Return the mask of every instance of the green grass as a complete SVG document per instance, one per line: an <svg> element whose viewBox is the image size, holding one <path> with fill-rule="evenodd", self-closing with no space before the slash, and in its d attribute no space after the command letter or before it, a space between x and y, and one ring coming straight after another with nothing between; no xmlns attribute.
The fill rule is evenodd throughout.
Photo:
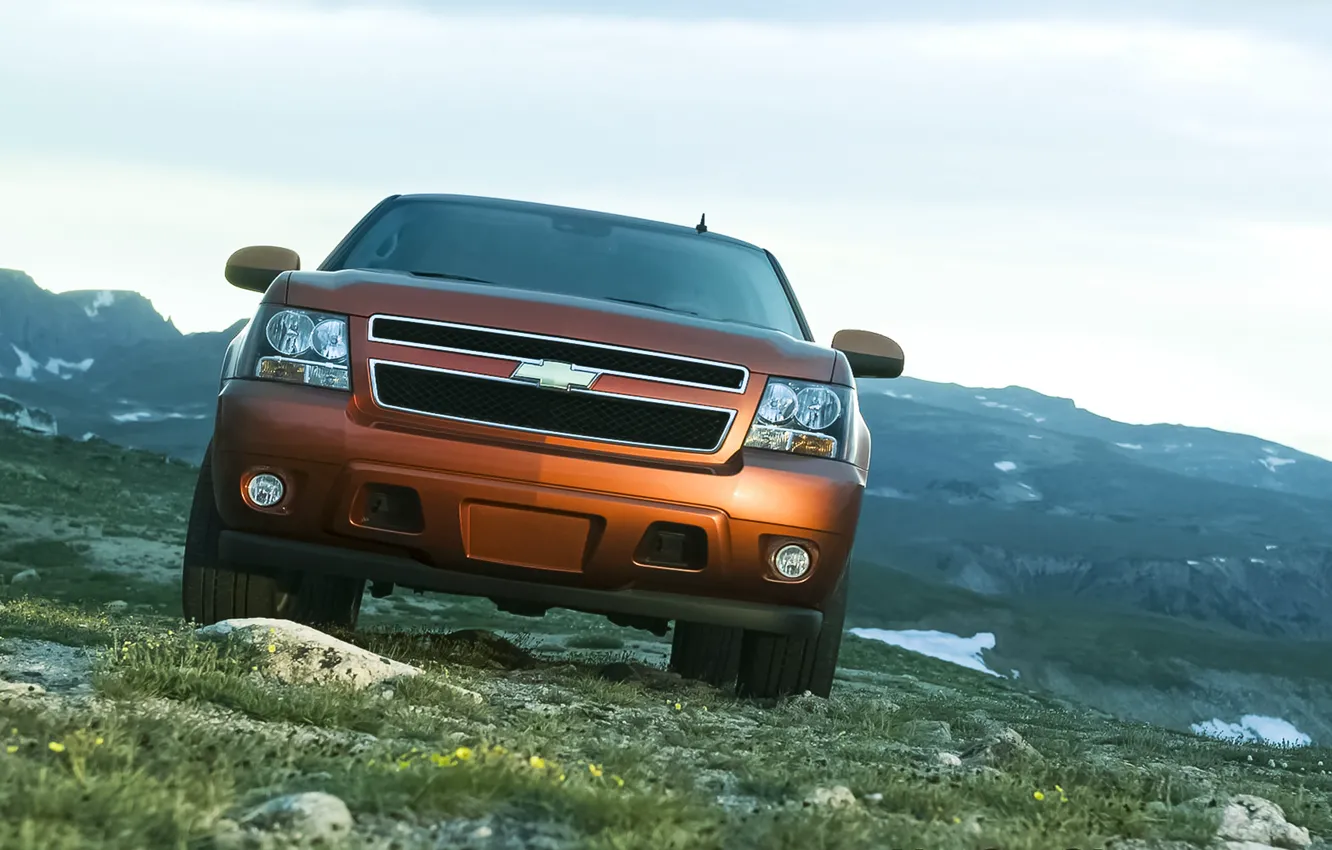
<svg viewBox="0 0 1332 850"><path fill-rule="evenodd" d="M37 568L39 579L0 588L0 658L21 639L49 641L98 651L91 679L98 701L62 696L0 701L0 848L205 848L223 821L276 794L318 789L339 795L352 808L361 836L383 833L391 823L459 829L491 815L571 848L1001 848L1102 847L1112 837L1172 839L1203 845L1214 830L1217 810L1195 802L1214 794L1254 793L1282 804L1292 822L1331 835L1332 750L1236 744L1110 719L1038 692L1022 681L997 678L880 643L847 636L834 698L747 702L654 669L626 681L609 675L607 661L641 663L644 644L666 644L645 632L609 628L602 619L560 610L538 619L507 615L485 600L394 594L343 638L422 668L422 676L363 692L344 687L279 684L264 674L265 655L197 639L178 618L178 584L98 569L86 547L97 531L179 543L194 471L155 457L108 447L19 437L0 429L0 493L24 492L24 507L0 507L0 571ZM1316 645L1275 645L1220 629L1199 629L1166 620L991 599L880 571L860 580L854 597L876 605L853 610L853 625L936 627L969 635L978 621L1001 636L996 660L1089 665L1109 679L1172 685L1170 655L1191 661L1225 652L1244 670L1325 673L1331 653ZM844 784L862 801L849 813L804 805L808 793ZM53 540L20 540L15 530L44 515L77 517ZM969 757L1005 728L1021 733L1036 752ZM962 768L941 765L939 751L969 756ZM456 693L455 685L483 694L480 706ZM123 613L105 611L112 599L132 603Z"/></svg>
<svg viewBox="0 0 1332 850"><path fill-rule="evenodd" d="M194 638L181 624L158 618L112 618L34 601L6 605L0 625L3 636L44 636L105 646L93 678L107 702L55 712L24 701L0 705L0 719L14 752L0 755L0 847L197 847L223 818L278 792L325 790L342 797L364 824L405 814L424 822L500 814L573 836L575 847L870 847L893 846L1041 848L1102 846L1112 836L1206 841L1217 812L1186 803L1204 793L1233 790L1260 794L1283 805L1292 821L1324 834L1332 831L1327 802L1332 780L1315 766L1332 751L1243 746L1096 718L981 674L889 647L848 637L848 664L881 681L873 691L847 689L830 700L794 699L767 704L740 701L704 686L682 682L608 682L592 666L518 657L506 643L379 633L357 636L359 642L425 667L425 676L394 684L392 698L341 688L279 685L262 675L262 656ZM990 771L937 766L934 747L918 747L912 721L948 723L950 751L963 752L999 727L1020 732L1040 755L992 759ZM810 790L842 783L858 795L882 794L852 816L802 806ZM453 694L453 683L481 690L487 702L479 706ZM964 827L980 817L979 837ZM1266 768L1269 756L1288 767Z"/></svg>

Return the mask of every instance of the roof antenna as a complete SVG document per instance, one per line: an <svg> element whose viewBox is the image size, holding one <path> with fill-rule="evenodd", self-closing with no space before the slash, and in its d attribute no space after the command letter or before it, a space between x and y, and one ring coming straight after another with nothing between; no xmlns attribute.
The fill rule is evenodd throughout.
<svg viewBox="0 0 1332 850"><path fill-rule="evenodd" d="M700 234L704 233L708 231L706 224L706 215L702 214L700 220L700 221L696 227L696 231Z"/></svg>

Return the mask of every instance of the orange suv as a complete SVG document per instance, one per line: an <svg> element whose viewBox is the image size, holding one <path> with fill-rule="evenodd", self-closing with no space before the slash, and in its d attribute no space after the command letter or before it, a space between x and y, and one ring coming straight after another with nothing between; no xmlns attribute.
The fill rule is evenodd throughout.
<svg viewBox="0 0 1332 850"><path fill-rule="evenodd" d="M841 331L827 348L816 344L783 270L771 252L707 230L556 206L466 196L392 195L371 209L315 271L302 271L295 252L264 245L234 252L224 274L233 285L264 294L255 316L230 344L223 361L214 435L201 468L190 516L183 565L183 611L201 624L234 617L279 617L315 625L354 627L366 585L377 598L399 587L489 598L503 611L539 617L553 606L604 615L614 623L672 635L671 668L683 675L759 697L830 692L843 630L848 564L869 466L871 441L857 404L855 376L897 377L904 367L899 345L868 331Z"/></svg>

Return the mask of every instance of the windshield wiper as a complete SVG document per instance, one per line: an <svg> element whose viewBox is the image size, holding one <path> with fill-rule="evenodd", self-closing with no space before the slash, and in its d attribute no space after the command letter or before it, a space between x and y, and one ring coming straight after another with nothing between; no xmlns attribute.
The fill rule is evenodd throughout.
<svg viewBox="0 0 1332 850"><path fill-rule="evenodd" d="M410 270L405 272L410 275L417 276L479 283L493 285L498 285L493 281L462 275L443 272L423 271L418 271Z"/></svg>
<svg viewBox="0 0 1332 850"><path fill-rule="evenodd" d="M693 316L700 316L697 312L639 300L627 299L607 296L602 298L604 300L640 306L676 313Z"/></svg>

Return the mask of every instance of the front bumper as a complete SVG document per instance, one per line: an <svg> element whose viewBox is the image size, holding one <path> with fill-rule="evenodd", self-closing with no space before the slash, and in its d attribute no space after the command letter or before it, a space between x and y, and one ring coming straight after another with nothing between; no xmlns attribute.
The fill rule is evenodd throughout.
<svg viewBox="0 0 1332 850"><path fill-rule="evenodd" d="M546 451L502 440L465 439L429 425L413 430L381 420L347 395L319 389L231 379L220 393L212 459L216 502L227 528L220 553L224 561L264 568L322 571L430 590L594 612L704 622L786 634L814 635L821 624L820 608L843 571L852 544L865 482L865 472L848 463L756 452L727 467L681 469L611 458ZM701 528L706 540L706 564L699 569L652 566L641 559L641 544L651 525L664 522ZM374 486L406 487L418 493L425 524L410 533L365 524L365 492ZM788 539L806 540L815 553L813 569L800 581L782 580L768 567L767 554L776 542ZM286 498L274 509L253 509L242 498L241 481L258 468L279 472L288 485ZM541 552L547 543L564 554L542 563Z"/></svg>

